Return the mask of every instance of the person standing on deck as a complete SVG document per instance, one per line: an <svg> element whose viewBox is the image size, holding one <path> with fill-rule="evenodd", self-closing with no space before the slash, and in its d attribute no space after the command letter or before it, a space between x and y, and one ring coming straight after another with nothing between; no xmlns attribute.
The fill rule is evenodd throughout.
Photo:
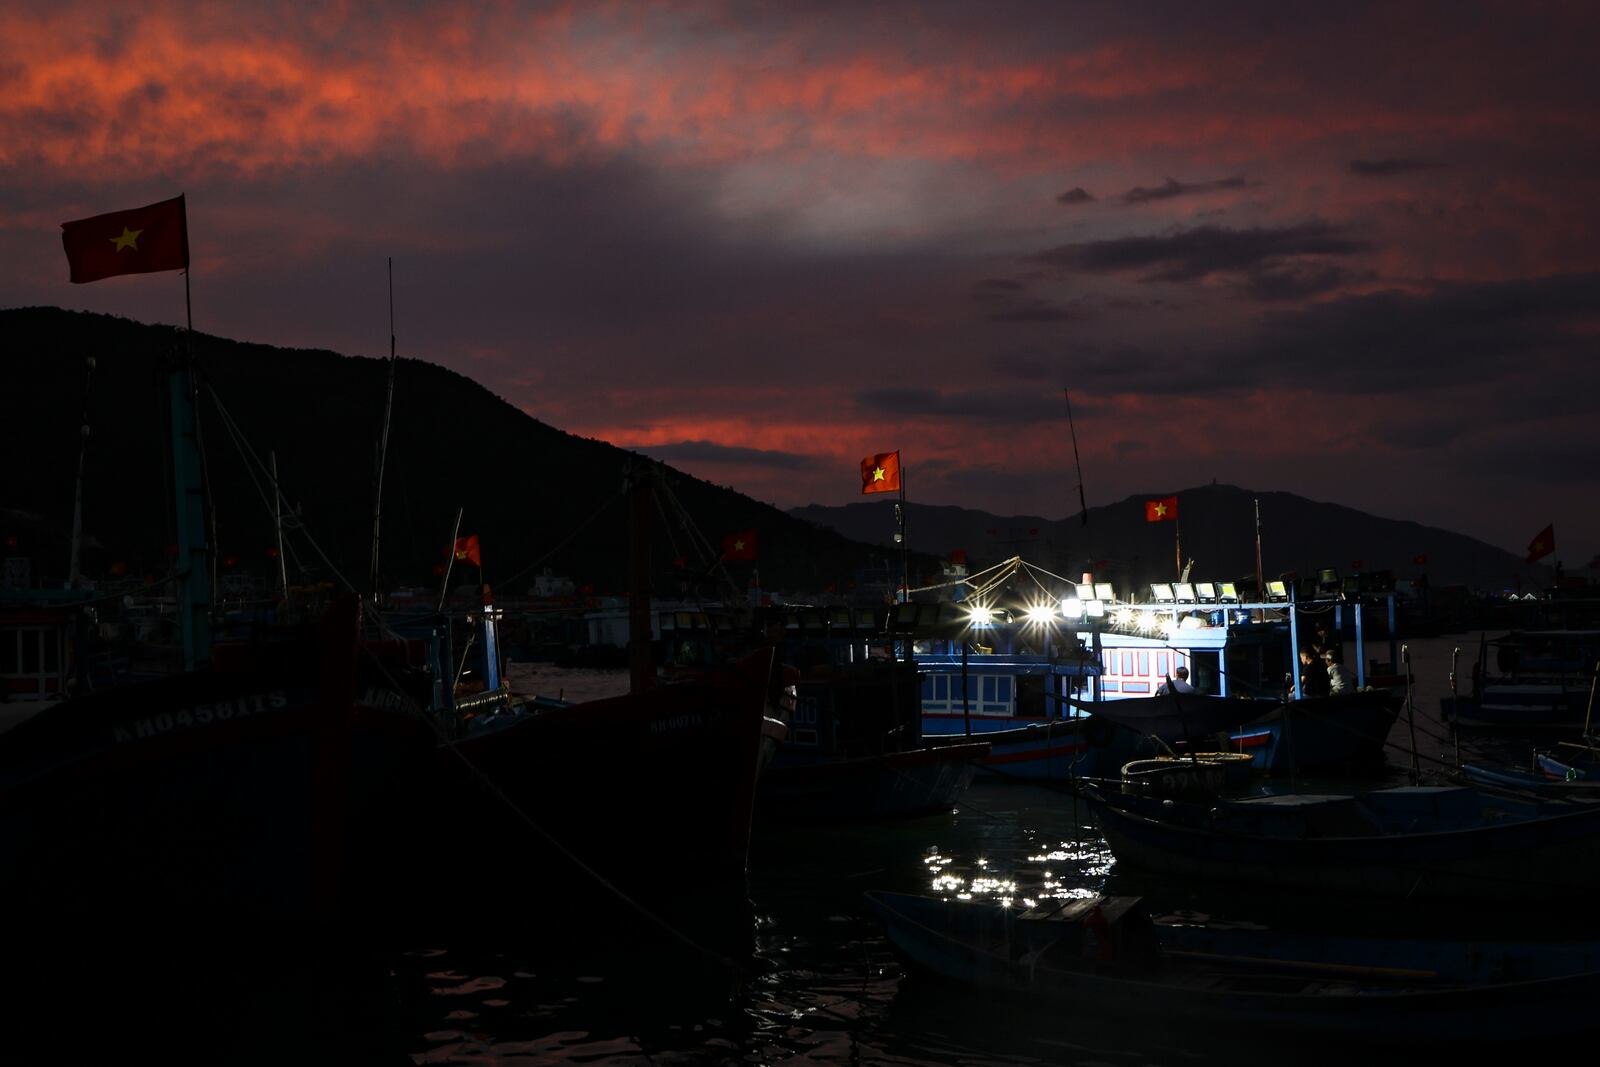
<svg viewBox="0 0 1600 1067"><path fill-rule="evenodd" d="M1303 698L1326 697L1330 692L1330 678L1324 662L1314 652L1310 645L1300 649L1301 671L1301 690Z"/></svg>
<svg viewBox="0 0 1600 1067"><path fill-rule="evenodd" d="M1330 695L1339 695L1352 692L1347 673L1341 661L1341 657L1335 649L1330 648L1323 653L1323 659L1326 665Z"/></svg>
<svg viewBox="0 0 1600 1067"><path fill-rule="evenodd" d="M1182 693L1193 693L1197 690L1188 682L1189 672L1187 666L1177 666L1174 671L1174 677L1171 682L1170 690L1167 683L1163 682L1157 689L1157 696L1171 692Z"/></svg>

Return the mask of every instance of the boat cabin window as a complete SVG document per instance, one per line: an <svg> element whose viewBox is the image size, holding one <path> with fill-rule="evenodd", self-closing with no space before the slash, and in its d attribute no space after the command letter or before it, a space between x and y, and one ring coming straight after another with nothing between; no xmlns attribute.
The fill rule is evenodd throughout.
<svg viewBox="0 0 1600 1067"><path fill-rule="evenodd" d="M13 694L41 694L58 690L61 683L63 634L57 627L24 626L0 630L0 678L5 679L0 687Z"/></svg>

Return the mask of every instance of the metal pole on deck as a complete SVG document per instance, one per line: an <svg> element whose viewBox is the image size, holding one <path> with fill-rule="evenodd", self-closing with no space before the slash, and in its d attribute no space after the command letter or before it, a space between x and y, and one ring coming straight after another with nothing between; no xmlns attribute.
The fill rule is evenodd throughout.
<svg viewBox="0 0 1600 1067"><path fill-rule="evenodd" d="M972 731L971 725L968 674L968 647L969 643L965 635L962 636L961 671L963 706L963 716L966 735L970 738Z"/></svg>
<svg viewBox="0 0 1600 1067"><path fill-rule="evenodd" d="M1453 707L1457 696L1457 661L1460 651L1459 646L1452 649L1451 662L1451 667L1449 675L1449 683ZM1454 744L1455 762L1458 771L1461 766L1459 731L1452 729L1452 735Z"/></svg>
<svg viewBox="0 0 1600 1067"><path fill-rule="evenodd" d="M1591 687L1584 725L1583 736L1586 743L1591 743L1590 733L1592 722L1592 714L1595 700L1596 684L1600 682L1600 662L1597 661L1591 681Z"/></svg>
<svg viewBox="0 0 1600 1067"><path fill-rule="evenodd" d="M1410 737L1411 757L1411 777L1413 786L1420 780L1420 774L1414 720L1413 679L1408 645L1402 645L1400 651L1405 673L1407 719Z"/></svg>
<svg viewBox="0 0 1600 1067"><path fill-rule="evenodd" d="M271 479L273 484L275 541L279 568L279 591L282 598L287 601L287 573L283 539L282 496L279 486L279 479L275 451L269 453L269 466Z"/></svg>
<svg viewBox="0 0 1600 1067"><path fill-rule="evenodd" d="M652 497L652 469L645 467L628 471L630 502L629 604L630 692L641 693L654 688L655 680L652 641L649 566L650 559L649 538Z"/></svg>

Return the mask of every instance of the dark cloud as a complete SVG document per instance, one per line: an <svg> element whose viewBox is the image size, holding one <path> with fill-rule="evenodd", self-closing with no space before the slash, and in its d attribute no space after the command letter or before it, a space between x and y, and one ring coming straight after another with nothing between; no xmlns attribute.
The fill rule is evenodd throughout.
<svg viewBox="0 0 1600 1067"><path fill-rule="evenodd" d="M994 311L986 316L986 321L1006 323L1057 322L1080 321L1090 316L1082 307L1067 306L1039 298L1031 298L1025 301L1015 303L1010 307Z"/></svg>
<svg viewBox="0 0 1600 1067"><path fill-rule="evenodd" d="M1058 202L1067 205L1077 205L1094 201L1096 198L1081 187L1075 187L1055 197Z"/></svg>
<svg viewBox="0 0 1600 1067"><path fill-rule="evenodd" d="M816 457L797 453L722 445L707 440L693 440L659 445L642 446L638 450L659 459L675 463L714 463L734 465L766 467L781 470L819 470L825 465Z"/></svg>
<svg viewBox="0 0 1600 1067"><path fill-rule="evenodd" d="M1034 349L1024 349L998 353L990 358L990 364L996 372L1009 378L1026 381L1041 381L1053 376L1052 368L1056 361L1049 353Z"/></svg>
<svg viewBox="0 0 1600 1067"><path fill-rule="evenodd" d="M1005 425L1065 419L1065 406L1058 392L1033 390L979 391L946 391L917 387L901 387L859 391L854 398L858 408L866 413L909 419L964 419L982 423Z"/></svg>
<svg viewBox="0 0 1600 1067"><path fill-rule="evenodd" d="M975 283L973 287L976 295L979 299L995 299L1000 298L1007 294L1019 292L1026 288L1025 283L1016 280L993 278L988 278Z"/></svg>
<svg viewBox="0 0 1600 1067"><path fill-rule="evenodd" d="M1312 372L1319 388L1361 395L1439 389L1473 383L1504 381L1511 387L1495 394L1493 417L1499 418L1512 409L1547 410L1573 394L1591 398L1600 378L1594 357L1593 323L1600 314L1600 274L1573 274L1506 282L1442 285L1427 293L1391 291L1335 299L1264 318L1259 336L1235 355L1236 374L1253 380L1306 378Z"/></svg>
<svg viewBox="0 0 1600 1067"><path fill-rule="evenodd" d="M1386 177L1416 171L1442 168L1443 164L1427 161L1397 158L1388 158L1377 160L1351 160L1348 165L1350 173L1365 177Z"/></svg>
<svg viewBox="0 0 1600 1067"><path fill-rule="evenodd" d="M1190 183L1179 182L1169 177L1161 185L1154 187L1135 187L1124 193L1120 199L1125 203L1134 204L1169 199L1181 196L1224 189L1244 188L1247 184L1244 175L1236 175L1228 178Z"/></svg>
<svg viewBox="0 0 1600 1067"><path fill-rule="evenodd" d="M1334 264L1312 261L1291 261L1287 263L1265 266L1248 273L1243 290L1254 299L1262 301L1285 301L1302 299L1335 290L1357 280L1369 280L1375 276L1369 271L1356 271Z"/></svg>
<svg viewBox="0 0 1600 1067"><path fill-rule="evenodd" d="M1027 260L1067 270L1100 273L1151 271L1146 280L1189 281L1220 273L1243 273L1293 257L1313 255L1351 255L1371 250L1371 243L1349 236L1343 228L1319 222L1279 228L1230 229L1216 226L1205 226L1158 236L1117 238L1062 246L1030 256Z"/></svg>
<svg viewBox="0 0 1600 1067"><path fill-rule="evenodd" d="M1462 454L1461 459L1473 471L1510 482L1550 487L1569 486L1580 493L1594 482L1593 456L1600 447L1600 433L1592 424L1582 430L1568 428L1557 440L1536 428L1531 432L1520 433L1508 439L1490 439L1476 443Z"/></svg>

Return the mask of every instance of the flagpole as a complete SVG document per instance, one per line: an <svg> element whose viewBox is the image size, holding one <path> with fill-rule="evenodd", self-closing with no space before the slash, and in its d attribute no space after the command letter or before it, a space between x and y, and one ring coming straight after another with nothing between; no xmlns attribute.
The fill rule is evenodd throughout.
<svg viewBox="0 0 1600 1067"><path fill-rule="evenodd" d="M1266 600L1266 591L1264 587L1263 576L1261 533L1259 498L1254 498L1255 526L1256 599L1258 603ZM1262 618L1264 614L1263 609L1257 609L1257 619Z"/></svg>
<svg viewBox="0 0 1600 1067"><path fill-rule="evenodd" d="M69 575L67 589L77 589L80 583L80 554L82 538L82 499L85 461L90 432L89 417L89 405L93 374L96 364L95 358L91 356L86 359L86 366L81 408L80 445L75 486L74 513L71 540Z"/></svg>
<svg viewBox="0 0 1600 1067"><path fill-rule="evenodd" d="M909 578L908 547L905 535L905 516L906 498L905 483L906 479L904 462L898 463L900 486L899 529L902 557L902 576L903 602L909 602Z"/></svg>
<svg viewBox="0 0 1600 1067"><path fill-rule="evenodd" d="M1183 568L1181 546L1181 520L1175 512L1174 520L1175 542L1175 561L1176 565L1175 578L1181 580Z"/></svg>
<svg viewBox="0 0 1600 1067"><path fill-rule="evenodd" d="M464 508L459 508L449 543L450 548L447 554L447 560L442 582L439 600L438 612L443 614L449 586L449 580L455 557L455 548L459 535L460 524Z"/></svg>
<svg viewBox="0 0 1600 1067"><path fill-rule="evenodd" d="M380 601L380 534L382 497L387 448L390 433L396 364L396 339L395 335L392 269L392 256L387 259L389 307L390 349L386 398L379 441L374 482L374 505L369 583L372 603L375 607Z"/></svg>

